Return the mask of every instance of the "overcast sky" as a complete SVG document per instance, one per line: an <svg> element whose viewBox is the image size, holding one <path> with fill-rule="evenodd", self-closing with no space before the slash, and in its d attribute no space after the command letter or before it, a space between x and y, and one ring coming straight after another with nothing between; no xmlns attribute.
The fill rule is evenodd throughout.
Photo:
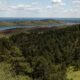
<svg viewBox="0 0 80 80"><path fill-rule="evenodd" d="M80 0L0 0L0 17L48 17L52 18L56 17L61 18L80 18Z"/></svg>

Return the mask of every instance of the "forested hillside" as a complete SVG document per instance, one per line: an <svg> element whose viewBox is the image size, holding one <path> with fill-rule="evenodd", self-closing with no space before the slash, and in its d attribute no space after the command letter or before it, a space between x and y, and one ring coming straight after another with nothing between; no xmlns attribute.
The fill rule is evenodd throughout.
<svg viewBox="0 0 80 80"><path fill-rule="evenodd" d="M0 75L0 80L68 80L70 79L67 79L66 71L67 73L67 68L73 66L73 70L76 71L78 71L80 68L80 25L75 25L75 26L58 29L51 29L46 31L42 30L38 31L34 30L30 31L30 33L25 33L27 32L16 34L13 35L8 38L5 37L1 38L0 39Z"/></svg>

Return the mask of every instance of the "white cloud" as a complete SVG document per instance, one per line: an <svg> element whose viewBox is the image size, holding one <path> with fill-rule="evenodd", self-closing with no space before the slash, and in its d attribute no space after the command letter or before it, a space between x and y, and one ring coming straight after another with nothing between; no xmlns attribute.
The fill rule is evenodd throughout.
<svg viewBox="0 0 80 80"><path fill-rule="evenodd" d="M8 17L6 16L11 17L34 17L39 15L39 12L41 8L31 5L24 5L18 4L20 5L10 6L6 6L6 9L4 9L4 15L5 13L4 17L5 16ZM3 11L2 10L2 12L3 12Z"/></svg>
<svg viewBox="0 0 80 80"><path fill-rule="evenodd" d="M75 8L80 7L80 0L73 0L72 3L73 7L77 7Z"/></svg>
<svg viewBox="0 0 80 80"><path fill-rule="evenodd" d="M74 0L71 2L76 3L80 3L80 0Z"/></svg>
<svg viewBox="0 0 80 80"><path fill-rule="evenodd" d="M52 4L54 5L65 6L67 4L65 3L61 0L51 0Z"/></svg>
<svg viewBox="0 0 80 80"><path fill-rule="evenodd" d="M52 3L62 3L62 0L52 0Z"/></svg>
<svg viewBox="0 0 80 80"><path fill-rule="evenodd" d="M70 0L70 2L67 6L67 2L66 4L65 0L50 0L51 2L51 3L46 5L40 4L40 6L38 2L31 2L31 4L13 4L15 5L11 4L13 5L2 4L2 2L0 2L0 16L7 17L80 17L80 0Z"/></svg>
<svg viewBox="0 0 80 80"><path fill-rule="evenodd" d="M50 5L49 5L45 8L50 9L53 7Z"/></svg>
<svg viewBox="0 0 80 80"><path fill-rule="evenodd" d="M30 5L19 5L15 6L10 6L11 10L41 10L39 9L41 8Z"/></svg>
<svg viewBox="0 0 80 80"><path fill-rule="evenodd" d="M24 5L20 4L15 6L10 6L11 9L20 10L22 10L33 7L30 5Z"/></svg>

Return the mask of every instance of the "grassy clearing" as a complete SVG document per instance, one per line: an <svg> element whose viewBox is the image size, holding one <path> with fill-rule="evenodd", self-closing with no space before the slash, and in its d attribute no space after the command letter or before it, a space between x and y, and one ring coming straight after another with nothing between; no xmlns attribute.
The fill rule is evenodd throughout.
<svg viewBox="0 0 80 80"><path fill-rule="evenodd" d="M80 71L74 71L72 67L71 67L69 68L68 68L67 72L67 76L68 80L80 80Z"/></svg>
<svg viewBox="0 0 80 80"><path fill-rule="evenodd" d="M7 62L3 62L1 63L0 64L0 80L31 80L28 76L18 75L20 76L15 75L14 72L11 71L11 67L12 69L11 64L5 63Z"/></svg>
<svg viewBox="0 0 80 80"><path fill-rule="evenodd" d="M18 80L13 77L12 76L11 71L10 73L11 65L10 64L4 63L0 63L0 80Z"/></svg>
<svg viewBox="0 0 80 80"><path fill-rule="evenodd" d="M0 38L5 37L7 36L5 35L0 33Z"/></svg>

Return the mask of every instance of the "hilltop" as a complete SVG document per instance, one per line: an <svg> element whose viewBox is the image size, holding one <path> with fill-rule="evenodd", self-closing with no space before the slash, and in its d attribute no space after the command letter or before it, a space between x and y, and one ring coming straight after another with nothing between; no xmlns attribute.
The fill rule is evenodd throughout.
<svg viewBox="0 0 80 80"><path fill-rule="evenodd" d="M0 26L35 26L39 25L39 26L43 25L56 24L58 23L59 24L63 23L63 21L55 20L49 19L45 19L43 20L39 20L27 21L11 21L13 22L5 21L0 21Z"/></svg>

